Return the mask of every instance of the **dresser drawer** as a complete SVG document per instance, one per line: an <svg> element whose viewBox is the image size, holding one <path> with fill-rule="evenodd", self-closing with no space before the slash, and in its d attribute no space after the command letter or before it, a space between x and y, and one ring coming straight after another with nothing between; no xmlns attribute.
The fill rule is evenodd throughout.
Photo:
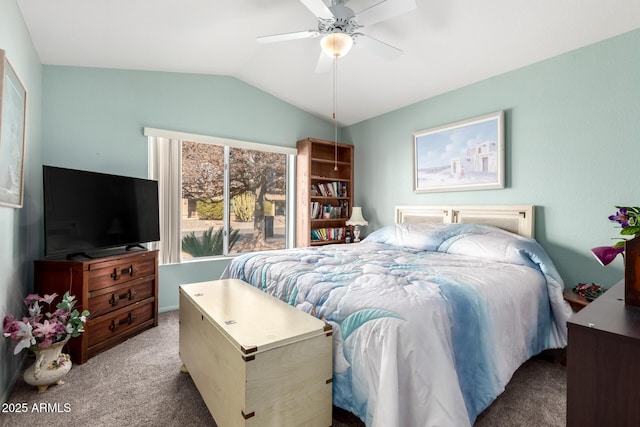
<svg viewBox="0 0 640 427"><path fill-rule="evenodd" d="M89 305L92 318L95 318L142 300L146 299L154 295L154 280L152 275L135 279L129 281L118 285L89 292Z"/></svg>
<svg viewBox="0 0 640 427"><path fill-rule="evenodd" d="M154 321L154 304L155 298L150 298L141 302L138 302L110 313L106 315L95 318L87 322L88 342L88 346L91 350L92 346L106 342L113 338L120 339L129 332L131 332L148 321Z"/></svg>
<svg viewBox="0 0 640 427"><path fill-rule="evenodd" d="M155 274L155 258L147 256L141 256L139 257L119 259L108 262L93 265L89 273L89 291L97 290L129 281L138 278L146 276L151 276Z"/></svg>

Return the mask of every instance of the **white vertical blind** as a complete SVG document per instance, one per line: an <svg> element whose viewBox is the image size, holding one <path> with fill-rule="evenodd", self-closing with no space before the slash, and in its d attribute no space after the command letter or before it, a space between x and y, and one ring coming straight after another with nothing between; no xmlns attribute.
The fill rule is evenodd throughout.
<svg viewBox="0 0 640 427"><path fill-rule="evenodd" d="M149 152L149 178L158 180L159 201L160 242L153 243L152 248L159 249L159 262L163 264L180 263L181 233L180 227L181 221L180 203L181 195L181 140L162 137L148 136Z"/></svg>

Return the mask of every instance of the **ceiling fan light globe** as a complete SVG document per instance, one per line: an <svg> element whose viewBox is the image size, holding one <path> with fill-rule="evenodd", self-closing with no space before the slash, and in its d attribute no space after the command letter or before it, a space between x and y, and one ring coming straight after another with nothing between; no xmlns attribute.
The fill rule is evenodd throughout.
<svg viewBox="0 0 640 427"><path fill-rule="evenodd" d="M336 57L341 57L345 55L349 52L353 45L353 40L350 35L343 33L337 33L326 34L322 39L320 44L323 52L327 55L333 58Z"/></svg>

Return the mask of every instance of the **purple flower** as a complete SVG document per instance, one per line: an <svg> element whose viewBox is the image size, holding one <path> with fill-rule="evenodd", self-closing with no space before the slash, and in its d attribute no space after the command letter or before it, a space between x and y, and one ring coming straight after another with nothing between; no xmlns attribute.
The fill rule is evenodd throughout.
<svg viewBox="0 0 640 427"><path fill-rule="evenodd" d="M620 207L616 214L608 217L610 221L616 222L620 223L622 228L628 227L629 225L629 221L630 217L628 213L628 209L625 207Z"/></svg>
<svg viewBox="0 0 640 427"><path fill-rule="evenodd" d="M52 316L55 318L59 319L61 321L66 321L69 316L69 312L67 310L61 309L57 309L53 314Z"/></svg>
<svg viewBox="0 0 640 427"><path fill-rule="evenodd" d="M37 294L31 294L27 295L28 296L24 298L24 301L25 305L29 306L33 301L40 301L41 299L41 297Z"/></svg>
<svg viewBox="0 0 640 427"><path fill-rule="evenodd" d="M6 316L5 317L3 321L3 331L6 333L8 328L12 327L16 319L15 318L13 315L10 314Z"/></svg>
<svg viewBox="0 0 640 427"><path fill-rule="evenodd" d="M63 323L59 322L55 322L55 331L57 335L65 335L67 332L67 326Z"/></svg>
<svg viewBox="0 0 640 427"><path fill-rule="evenodd" d="M53 343L53 338L50 336L45 336L40 342L38 346L41 349L45 349L50 347L54 342Z"/></svg>
<svg viewBox="0 0 640 427"><path fill-rule="evenodd" d="M15 340L20 329L17 321L13 315L8 315L4 318L3 325L3 333L5 337L10 337Z"/></svg>

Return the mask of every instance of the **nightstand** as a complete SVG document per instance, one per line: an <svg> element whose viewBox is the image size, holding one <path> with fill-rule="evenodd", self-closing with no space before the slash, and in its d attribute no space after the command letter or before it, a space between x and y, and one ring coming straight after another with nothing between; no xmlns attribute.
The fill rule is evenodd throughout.
<svg viewBox="0 0 640 427"><path fill-rule="evenodd" d="M581 311L571 317L567 323L568 335L567 360L567 427L630 426L640 426L640 405L638 405L638 384L640 384L640 348L640 307L625 305L625 285L623 280L612 287Z"/></svg>
<svg viewBox="0 0 640 427"><path fill-rule="evenodd" d="M577 294L571 289L564 289L563 294L564 299L569 303L571 307L574 312L578 312L585 307L591 302L586 298Z"/></svg>

